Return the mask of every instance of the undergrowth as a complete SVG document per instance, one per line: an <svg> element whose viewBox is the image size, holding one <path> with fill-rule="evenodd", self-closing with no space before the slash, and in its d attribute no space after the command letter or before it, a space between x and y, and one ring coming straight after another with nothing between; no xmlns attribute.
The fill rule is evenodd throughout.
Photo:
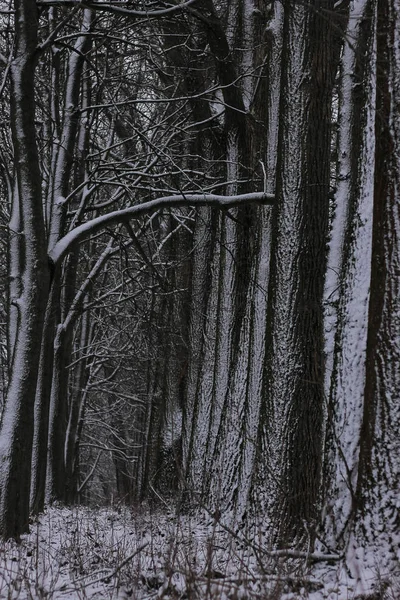
<svg viewBox="0 0 400 600"><path fill-rule="evenodd" d="M131 599L210 600L398 600L400 596L400 579L395 571L383 572L375 555L375 569L368 568L362 582L352 575L344 560L337 560L332 556L305 555L294 550L273 552L262 537L252 544L242 531L237 534L203 512L177 516L172 510L161 512L146 510L132 512L128 508L95 510L79 507L74 509L58 508L49 509L32 524L30 534L24 536L19 544L12 541L0 543L0 598L12 600L61 599L81 600L90 599Z"/></svg>

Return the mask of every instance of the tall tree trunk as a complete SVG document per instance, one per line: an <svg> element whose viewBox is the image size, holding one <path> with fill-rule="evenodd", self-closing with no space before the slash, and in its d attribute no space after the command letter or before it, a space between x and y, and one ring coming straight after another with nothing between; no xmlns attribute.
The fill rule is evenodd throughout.
<svg viewBox="0 0 400 600"><path fill-rule="evenodd" d="M69 412L65 446L65 498L68 503L74 503L77 499L77 494L79 479L79 460L81 427L80 426L87 394L87 387L89 380L90 372L88 352L93 335L93 327L89 310L85 310L81 318L80 325L78 348L76 348L79 362L74 370L70 388L70 395ZM84 307L88 300L85 296Z"/></svg>
<svg viewBox="0 0 400 600"><path fill-rule="evenodd" d="M250 375L249 394L256 394L260 396L260 403L255 444L255 453L251 485L252 489L251 502L256 514L264 515L264 495L267 483L268 474L265 468L265 456L264 439L267 420L265 396L265 373L267 350L267 337L268 293L270 273L272 234L272 220L273 210L264 210L260 224L261 230L261 238L258 261L258 271L256 283L254 314L254 356ZM270 16L269 25L266 30L267 40L266 61L265 68L255 90L254 103L259 106L267 97L268 101L264 108L258 110L265 114L266 133L265 148L265 171L264 176L266 189L271 193L275 193L280 107L281 79L284 10L280 2L274 2L273 10Z"/></svg>
<svg viewBox="0 0 400 600"><path fill-rule="evenodd" d="M365 517L362 528L369 539L376 537L383 530L391 534L399 531L398 494L400 483L400 469L396 459L400 451L399 433L400 425L400 348L399 344L400 326L400 122L399 118L400 100L400 5L398 0L377 0L377 53L375 130L376 146L371 264L371 279L368 312L368 339L366 349L366 372L364 392L364 407L360 432L360 446L357 489L357 508ZM375 526L371 530L367 524L371 515Z"/></svg>
<svg viewBox="0 0 400 600"><path fill-rule="evenodd" d="M40 400L45 409L49 425L46 485L45 500L64 500L65 484L65 445L67 425L67 404L68 374L66 366L70 361L72 345L72 333L71 328L66 329L62 324L74 297L78 259L77 251L67 258L60 281L65 285L59 288L52 311L59 311L58 321L53 329L52 383L49 398L42 397ZM92 24L93 12L87 9L83 13L81 28L82 35L78 37L68 62L67 76L65 85L64 114L61 132L61 143L57 143L55 150L54 171L48 202L51 207L49 227L48 248L50 252L65 231L66 221L66 208L65 201L72 183L78 185L81 181L73 181L73 160L79 134L79 113L77 109L84 97L81 93L82 89L82 78L85 56L91 45L91 38L89 34ZM39 493L43 497L43 488Z"/></svg>
<svg viewBox="0 0 400 600"><path fill-rule="evenodd" d="M326 320L326 347L329 384L325 386L329 391L327 417L324 499L326 515L325 531L331 544L343 539L355 510L361 428L363 413L366 369L365 358L368 330L368 309L371 275L373 190L375 163L375 140L374 135L376 84L376 26L375 1L354 2L349 15L349 23L345 38L353 40L350 46L345 43L342 58L338 140L339 158L335 199L335 217L333 222L328 274L325 293L329 293Z"/></svg>
<svg viewBox="0 0 400 600"><path fill-rule="evenodd" d="M47 454L50 400L53 368L54 350L54 330L56 323L56 308L60 287L60 274L58 269L53 278L50 293L47 303L41 345L35 401L34 424L34 435L32 456L31 489L30 508L35 515L44 509L47 460Z"/></svg>
<svg viewBox="0 0 400 600"><path fill-rule="evenodd" d="M269 208L258 208L242 226L239 235L242 239L242 251L237 255L242 257L236 267L239 273L247 273L247 277L237 277L235 294L238 304L234 318L239 325L234 336L234 351L223 425L218 433L218 452L215 459L220 461L219 472L220 499L219 508L229 508L234 520L241 522L249 506L249 497L255 466L260 409L263 395L263 376L266 346L266 326L271 236L270 221L271 213ZM241 162L247 163L250 171L260 173L266 190L272 194L275 186L275 178L280 82L280 65L283 12L280 5L275 5L269 16L268 33L264 40L265 29L259 25L267 19L265 7L261 2L242 6L242 37L249 45L241 66L244 78L243 89L244 100L251 112L248 122L248 157ZM247 81L246 76L255 72L258 76ZM243 238L250 240L243 245ZM244 44L238 41L239 48Z"/></svg>
<svg viewBox="0 0 400 600"><path fill-rule="evenodd" d="M312 531L317 521L322 459L324 406L323 333L322 307L328 231L332 92L335 73L335 58L339 49L334 38L334 30L329 21L317 11L313 2L303 6L290 4L285 7L279 147L278 151L277 198L272 256L268 334L269 358L266 375L267 397L264 430L266 497L267 516L271 523L273 540L281 544L294 540L313 543Z"/></svg>
<svg viewBox="0 0 400 600"><path fill-rule="evenodd" d="M205 479L205 461L208 430L211 417L214 380L213 374L215 361L218 296L218 286L220 263L219 247L216 247L216 228L215 219L210 210L206 209L197 214L194 236L194 253L192 271L191 298L191 311L189 337L189 356L188 379L183 425L183 460L189 494L201 497L204 491ZM209 257L212 251L211 268L204 261L204 255Z"/></svg>
<svg viewBox="0 0 400 600"><path fill-rule="evenodd" d="M37 52L37 6L32 0L17 0L15 6L15 21L16 33L14 55L11 66L11 117L14 154L14 176L16 181L13 198L12 225L17 225L17 233L20 237L16 257L12 257L14 269L17 262L19 271L14 276L18 282L18 296L12 299L16 309L10 313L10 318L17 319L17 327L11 325L10 329L13 333L13 348L8 391L1 422L0 471L1 490L0 495L0 535L17 537L28 528L32 445L33 437L34 404L39 358L38 348L41 340L45 309L49 290L49 271L47 261L41 191L41 180L36 142L34 83Z"/></svg>
<svg viewBox="0 0 400 600"><path fill-rule="evenodd" d="M235 325L235 260L237 249L237 236L235 218L236 210L230 214L221 216L213 221L215 229L209 238L212 257L208 296L206 303L206 317L203 324L203 341L200 356L201 365L198 374L194 398L187 398L193 405L190 443L184 440L189 449L186 467L188 488L202 502L208 489L212 488L212 503L218 502L220 495L219 467L214 460L221 425L224 414L232 354L232 342ZM223 94L227 107L224 115L225 123L225 147L221 149L226 155L226 179L228 183L226 190L228 194L239 193L240 163L245 155L245 110L241 91L234 83L237 73L229 43L228 36L235 36L236 26L232 28L232 22L238 3L230 7L230 18L225 31L212 0L202 0L199 8L204 12L199 18L207 24L205 30L210 47L216 59L215 64L220 82L224 85ZM189 383L193 380L189 366ZM207 273L203 273L204 281ZM218 150L214 143L213 149Z"/></svg>

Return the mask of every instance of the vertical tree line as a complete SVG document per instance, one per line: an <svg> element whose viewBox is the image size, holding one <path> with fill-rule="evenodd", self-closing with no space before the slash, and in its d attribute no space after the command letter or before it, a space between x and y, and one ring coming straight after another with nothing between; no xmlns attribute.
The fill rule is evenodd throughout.
<svg viewBox="0 0 400 600"><path fill-rule="evenodd" d="M373 538L372 521L394 531L400 470L397 464L400 378L399 236L400 90L400 6L398 0L293 3L196 0L154 6L89 3L86 7L16 0L15 13L1 14L2 114L12 128L2 127L1 188L5 201L1 244L7 247L8 264L1 263L8 282L2 288L2 311L9 325L0 325L4 380L0 440L0 534L17 537L28 528L29 511L40 512L46 503L120 499L126 502L180 498L181 506L202 505L231 525L262 521L273 545L309 545L322 538L329 546L346 545L352 534Z"/></svg>

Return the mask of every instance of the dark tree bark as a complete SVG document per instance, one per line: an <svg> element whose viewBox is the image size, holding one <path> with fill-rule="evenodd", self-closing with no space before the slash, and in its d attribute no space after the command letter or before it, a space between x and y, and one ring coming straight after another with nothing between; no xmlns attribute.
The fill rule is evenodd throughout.
<svg viewBox="0 0 400 600"><path fill-rule="evenodd" d="M89 310L85 310L80 320L78 340L78 362L77 366L74 370L70 380L69 405L69 412L65 446L65 498L67 503L75 503L78 498L78 491L80 474L79 465L81 435L87 396L87 387L90 376L90 365L91 359L88 351L92 340L94 328ZM84 309L88 299L85 296L84 305Z"/></svg>
<svg viewBox="0 0 400 600"><path fill-rule="evenodd" d="M400 62L400 4L394 0L377 0L377 50L375 138L376 142L372 242L371 282L368 312L368 338L366 350L366 370L363 414L360 433L360 446L356 502L356 510L367 517L372 514L376 524L374 531L370 531L364 522L362 528L368 537L374 538L382 528L390 533L397 531L400 524L397 506L400 481L400 472L396 457L399 452L398 432L400 427L400 350L398 342L400 333L400 128L399 120L400 94L399 72Z"/></svg>
<svg viewBox="0 0 400 600"><path fill-rule="evenodd" d="M31 461L33 434L34 404L39 358L38 348L41 339L46 305L49 289L49 271L46 252L46 242L42 207L41 180L36 142L35 119L34 77L37 58L37 7L32 0L16 1L16 34L14 54L11 66L11 117L14 152L14 166L13 215L12 226L17 225L17 231L11 231L10 236L19 236L19 242L12 245L11 251L17 254L11 257L13 264L18 263L18 271L13 275L19 281L12 291L18 294L10 299L15 308L12 312L12 355L8 390L1 425L0 467L1 471L0 516L0 532L3 537L17 536L28 529Z"/></svg>
<svg viewBox="0 0 400 600"><path fill-rule="evenodd" d="M320 14L313 2L304 6L293 4L285 6L280 121L280 139L278 149L277 195L272 252L269 317L267 344L269 353L266 375L267 403L265 412L264 435L267 490L266 510L273 528L275 541L282 544L293 540L313 542L313 533L318 517L323 440L324 406L323 313L322 308L328 234L332 92L339 50L331 23Z"/></svg>
<svg viewBox="0 0 400 600"><path fill-rule="evenodd" d="M376 3L367 1L355 5L350 9L341 63L339 98L338 141L338 158L334 204L335 210L333 222L327 277L326 350L327 358L326 389L328 397L323 494L326 513L325 534L331 544L346 543L353 530L356 501L357 479L366 369L365 357L368 335L368 310L371 276L370 271L372 247L373 190L376 154L374 130L376 87L376 63L374 52L376 29ZM346 42L347 38L354 39L351 45Z"/></svg>

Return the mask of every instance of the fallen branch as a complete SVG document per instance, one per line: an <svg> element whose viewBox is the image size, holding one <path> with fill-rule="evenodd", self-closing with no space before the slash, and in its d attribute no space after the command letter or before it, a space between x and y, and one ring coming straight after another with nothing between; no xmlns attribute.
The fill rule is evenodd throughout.
<svg viewBox="0 0 400 600"><path fill-rule="evenodd" d="M149 545L149 542L144 542L142 545L137 548L134 552L121 562L115 570L109 575L100 580L101 581L107 582L107 580L111 580L120 570L138 554L145 548Z"/></svg>

